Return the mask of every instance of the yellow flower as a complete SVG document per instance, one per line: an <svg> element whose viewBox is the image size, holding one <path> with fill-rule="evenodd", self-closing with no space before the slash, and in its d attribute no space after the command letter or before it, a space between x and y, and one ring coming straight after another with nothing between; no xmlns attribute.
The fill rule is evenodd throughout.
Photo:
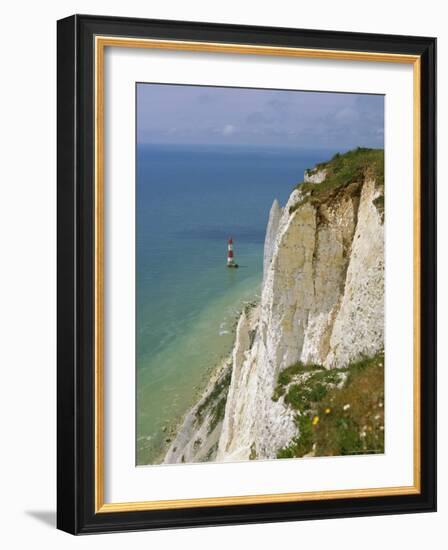
<svg viewBox="0 0 448 550"><path fill-rule="evenodd" d="M331 408L327 407L325 410L325 414L329 414L331 412Z"/></svg>
<svg viewBox="0 0 448 550"><path fill-rule="evenodd" d="M312 421L312 425L314 426L318 424L319 420L319 417L318 416L314 416Z"/></svg>

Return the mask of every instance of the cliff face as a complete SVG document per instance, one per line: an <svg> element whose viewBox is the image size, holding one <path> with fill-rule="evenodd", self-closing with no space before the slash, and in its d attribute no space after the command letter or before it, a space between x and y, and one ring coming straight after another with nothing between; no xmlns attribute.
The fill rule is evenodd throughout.
<svg viewBox="0 0 448 550"><path fill-rule="evenodd" d="M266 234L264 246L263 278L263 282L265 280L270 265L272 260L278 229L282 212L282 210L277 200L275 199L272 205L269 215L269 219L266 231Z"/></svg>
<svg viewBox="0 0 448 550"><path fill-rule="evenodd" d="M279 374L298 363L306 369L293 380L297 384L306 384L309 377L306 368L338 369L363 358L377 356L384 347L384 237L383 218L384 188L382 170L382 152L359 149L342 156L336 155L332 161L305 173L305 181L294 190L283 210L275 200L269 218L264 249L264 269L261 302L257 307L244 311L239 318L233 351L226 367L220 370L200 401L187 416L166 457L165 462L187 462L203 460L230 461L273 458L300 435L301 410L293 410L285 400L285 393L278 393ZM347 375L338 370L332 378L333 385L343 384Z"/></svg>
<svg viewBox="0 0 448 550"><path fill-rule="evenodd" d="M327 173L326 169L320 169L316 167L317 168L315 168L311 170L306 170L304 174L304 183L321 183L326 179Z"/></svg>
<svg viewBox="0 0 448 550"><path fill-rule="evenodd" d="M384 274L382 213L378 205L384 191L377 175L366 169L341 184L325 186L325 180L307 181L308 185L293 192L279 219L277 207L273 206L268 226L277 230L267 232L265 250L269 250L269 257L265 259L265 273L259 312L250 320L243 313L238 324L235 347L233 353L233 369L217 456L218 461L245 460L251 458L275 458L279 449L285 446L297 432L292 412L280 398L277 402L272 399L279 373L294 363L319 364L327 368L339 368L364 356L370 357L383 348L383 310Z"/></svg>

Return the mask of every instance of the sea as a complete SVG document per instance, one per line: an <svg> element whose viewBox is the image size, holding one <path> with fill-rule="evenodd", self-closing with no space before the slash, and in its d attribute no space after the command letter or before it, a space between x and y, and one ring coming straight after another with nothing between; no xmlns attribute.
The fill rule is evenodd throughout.
<svg viewBox="0 0 448 550"><path fill-rule="evenodd" d="M204 389L213 371L232 350L235 324L244 303L258 299L262 279L264 238L270 209L275 198L283 207L295 185L302 180L305 169L330 158L334 151L196 145L192 146L155 145L141 144L137 146L136 169L136 459L137 465L159 464L173 431ZM240 267L232 270L226 267L227 239L233 237L235 259Z"/></svg>

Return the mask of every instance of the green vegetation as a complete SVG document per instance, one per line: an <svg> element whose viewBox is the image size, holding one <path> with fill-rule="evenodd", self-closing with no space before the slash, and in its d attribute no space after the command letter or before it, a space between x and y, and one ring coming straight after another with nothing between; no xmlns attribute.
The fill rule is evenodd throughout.
<svg viewBox="0 0 448 550"><path fill-rule="evenodd" d="M218 424L218 423L224 419L225 410L227 398L227 391L223 397L217 402L213 408L212 413L211 421L210 422L208 430L210 434Z"/></svg>
<svg viewBox="0 0 448 550"><path fill-rule="evenodd" d="M380 215L383 222L384 222L384 190L383 193L373 200L373 203L377 209Z"/></svg>
<svg viewBox="0 0 448 550"><path fill-rule="evenodd" d="M243 307L243 310L247 317L250 313L252 309L253 310L257 305L258 303L255 299L254 301L250 301L245 303ZM238 322L239 317L239 315L237 320Z"/></svg>
<svg viewBox="0 0 448 550"><path fill-rule="evenodd" d="M216 401L224 394L227 396L228 389L230 385L231 377L231 370L232 369L228 368L225 374L218 380L213 389L203 400L199 405L195 413L197 419L200 420L202 417L204 412L208 410L212 403Z"/></svg>
<svg viewBox="0 0 448 550"><path fill-rule="evenodd" d="M212 390L200 403L195 412L196 420L200 422L203 421L204 415L210 412L210 419L208 429L208 433L211 433L224 418L226 402L231 379L231 368L227 368L226 372L218 379Z"/></svg>
<svg viewBox="0 0 448 550"><path fill-rule="evenodd" d="M295 384L290 387L288 392L285 397L285 403L291 405L294 409L298 410L302 409L309 410L312 404L321 400L326 395L327 391L326 386L319 382L310 386L305 386L301 384ZM314 379L310 379L310 381Z"/></svg>
<svg viewBox="0 0 448 550"><path fill-rule="evenodd" d="M318 184L300 182L295 189L300 189L305 195L301 202L290 207L290 213L294 212L300 205L308 201L313 203L325 200L340 189L356 183L361 184L368 174L375 179L377 187L384 188L384 149L372 149L359 147L344 154L337 153L330 161L316 165L316 169L326 169L327 173L326 178L322 183Z"/></svg>
<svg viewBox="0 0 448 550"><path fill-rule="evenodd" d="M326 385L339 383L344 372L344 369L334 370L327 370L322 365L314 364L305 365L301 361L283 370L279 375L272 398L275 402L283 395L285 395L285 403L289 404L293 409L302 411L310 409L313 403L322 399L326 392ZM305 384L303 375L307 375ZM290 383L297 380L297 383L292 384Z"/></svg>
<svg viewBox="0 0 448 550"><path fill-rule="evenodd" d="M212 460L212 457L215 457L218 447L218 442L219 444L218 440L208 451L205 457L204 457L199 461L202 462L208 462Z"/></svg>
<svg viewBox="0 0 448 550"><path fill-rule="evenodd" d="M255 460L257 459L257 455L255 446L255 442L253 442L250 448L250 451L249 460Z"/></svg>
<svg viewBox="0 0 448 550"><path fill-rule="evenodd" d="M277 458L289 458L302 457L307 454L312 450L313 442L313 429L311 416L306 415L296 416L296 423L299 430L299 436L294 437L290 444L286 447L278 451Z"/></svg>
<svg viewBox="0 0 448 550"><path fill-rule="evenodd" d="M384 452L384 352L372 358L360 360L350 366L348 379L344 387L340 391L333 394L327 404L321 404L317 413L323 419L316 427L315 433L316 455L323 456L342 455L360 453L364 454ZM325 414L325 406L331 407L331 413Z"/></svg>
<svg viewBox="0 0 448 550"><path fill-rule="evenodd" d="M283 370L279 375L278 379L278 383L284 386L288 384L292 381L293 377L302 374L317 371L321 371L325 368L323 366L316 364L312 364L306 365L302 362L298 362Z"/></svg>
<svg viewBox="0 0 448 550"><path fill-rule="evenodd" d="M278 450L277 458L288 458L301 457L311 452L316 456L329 456L384 453L384 351L371 358L364 358L349 365L346 369L318 370L313 366L315 372L310 376L296 383L293 374L283 391L286 403L297 412L296 421L298 433L285 448ZM346 379L341 388L342 374L346 372ZM291 370L298 371L295 364ZM278 392L278 386L274 393Z"/></svg>
<svg viewBox="0 0 448 550"><path fill-rule="evenodd" d="M321 371L325 370L323 366L314 364L306 365L300 362L298 362L280 372L274 392L272 399L276 402L285 392L286 388L291 382L294 378L306 373L311 373L315 371Z"/></svg>

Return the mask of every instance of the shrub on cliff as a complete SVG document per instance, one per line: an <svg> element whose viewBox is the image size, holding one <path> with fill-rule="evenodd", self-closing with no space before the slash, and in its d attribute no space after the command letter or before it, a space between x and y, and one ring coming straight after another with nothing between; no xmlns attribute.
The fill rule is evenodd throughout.
<svg viewBox="0 0 448 550"><path fill-rule="evenodd" d="M384 453L384 353L382 352L371 358L364 358L349 365L344 371L347 376L342 387L335 382L339 369L318 371L301 382L290 384L285 395L285 404L298 412L296 419L298 433L287 446L277 452L277 458L288 458L301 457L311 452L316 456L329 456Z"/></svg>
<svg viewBox="0 0 448 550"><path fill-rule="evenodd" d="M368 175L375 179L377 186L382 188L384 185L384 149L372 149L359 147L355 149L343 154L336 153L330 161L316 165L316 169L325 169L327 173L325 180L319 184L301 182L295 187L302 192L302 201L290 207L290 213L294 212L299 206L305 202L319 202L324 199L336 191L353 183L361 183L364 179Z"/></svg>

